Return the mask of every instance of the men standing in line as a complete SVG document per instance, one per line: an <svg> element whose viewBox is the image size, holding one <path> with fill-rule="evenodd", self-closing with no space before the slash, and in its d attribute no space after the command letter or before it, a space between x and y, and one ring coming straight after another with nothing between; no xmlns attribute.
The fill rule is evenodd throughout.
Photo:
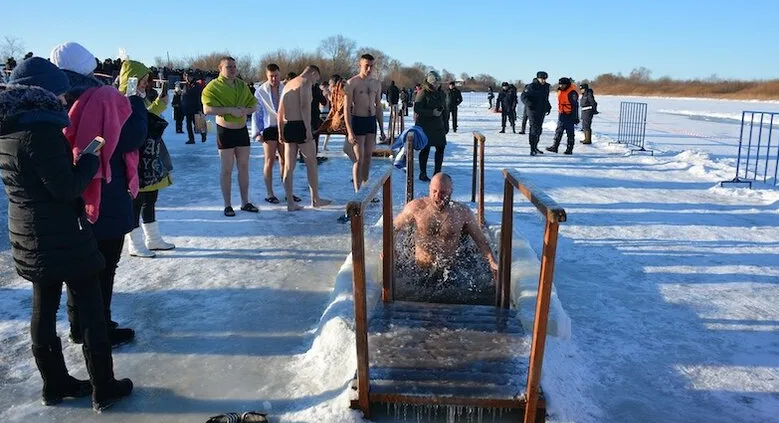
<svg viewBox="0 0 779 423"><path fill-rule="evenodd" d="M550 86L546 82L548 75L545 71L539 71L534 81L526 86L521 95L521 99L527 110L530 122L529 142L530 146L530 155L544 154L538 147L544 119L544 116L549 114L551 110L551 105L549 101L549 94Z"/></svg>
<svg viewBox="0 0 779 423"><path fill-rule="evenodd" d="M558 124L555 133L553 146L546 147L548 151L557 153L564 131L567 135L567 147L564 154L571 155L575 143L574 132L574 126L579 123L579 114L578 94L575 86L572 82L570 78L564 77L559 79L558 84Z"/></svg>
<svg viewBox="0 0 779 423"><path fill-rule="evenodd" d="M589 84L582 83L580 87L581 91L581 121L584 134L584 139L581 144L592 144L592 139L591 141L592 131L591 126L594 115L599 113L597 110L597 101L595 100L593 90L589 88Z"/></svg>
<svg viewBox="0 0 779 423"><path fill-rule="evenodd" d="M320 74L319 68L313 65L308 65L302 74L290 80L286 84L282 93L277 116L277 125L279 129L279 139L284 145L285 161L284 178L284 186L286 194L288 211L298 211L304 208L294 203L293 190L293 179L298 151L302 153L306 166L311 198L311 207L319 207L329 205L331 201L319 197L318 184L318 172L316 156L316 151L311 124L312 84L319 82Z"/></svg>
<svg viewBox="0 0 779 423"><path fill-rule="evenodd" d="M274 204L280 203L279 199L275 196L273 188L273 168L278 154L280 165L280 174L283 180L283 170L285 166L285 160L283 146L279 142L279 136L277 122L277 114L284 85L280 79L279 65L273 63L266 65L265 72L267 80L257 88L253 96L257 99L258 105L257 109L252 115L252 127L251 138L263 143L264 161L263 174L266 187L266 196L265 201Z"/></svg>
<svg viewBox="0 0 779 423"><path fill-rule="evenodd" d="M374 57L368 53L361 56L359 64L360 70L359 74L348 80L345 87L345 120L347 131L347 142L350 143L354 152L355 160L353 167L353 183L356 193L364 182L368 181L372 155L376 145L376 132L378 122L383 122L383 112L381 102L381 86L380 82L370 77L373 67Z"/></svg>
<svg viewBox="0 0 779 423"><path fill-rule="evenodd" d="M219 64L219 76L210 82L204 89L202 95L202 101L205 114L216 116L217 134L217 144L219 151L221 168L220 175L220 182L224 203L224 215L229 217L236 216L231 204L232 169L235 163L238 169L238 179L242 205L241 210L255 213L260 210L249 201L249 173L250 139L246 123L246 115L254 113L257 106L257 100L251 93L246 83L237 78L237 70L235 60L231 57L222 57Z"/></svg>
<svg viewBox="0 0 779 423"><path fill-rule="evenodd" d="M457 122L458 106L462 103L463 99L460 90L456 86L454 81L450 81L448 85L449 89L446 96L446 102L448 113L451 118L451 126L452 130L456 133L458 128ZM447 127L449 127L449 120L447 117Z"/></svg>

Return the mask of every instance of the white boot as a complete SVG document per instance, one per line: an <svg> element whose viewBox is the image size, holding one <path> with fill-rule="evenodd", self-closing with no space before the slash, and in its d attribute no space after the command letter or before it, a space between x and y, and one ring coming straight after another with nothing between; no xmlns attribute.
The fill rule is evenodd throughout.
<svg viewBox="0 0 779 423"><path fill-rule="evenodd" d="M149 250L144 243L143 234L139 228L135 228L134 230L127 235L125 241L128 245L129 255L137 257L141 257L152 258L156 256L154 252Z"/></svg>
<svg viewBox="0 0 779 423"><path fill-rule="evenodd" d="M146 246L150 250L170 250L175 248L174 244L165 242L162 238L159 229L157 221L149 223L143 223L142 226L146 241Z"/></svg>

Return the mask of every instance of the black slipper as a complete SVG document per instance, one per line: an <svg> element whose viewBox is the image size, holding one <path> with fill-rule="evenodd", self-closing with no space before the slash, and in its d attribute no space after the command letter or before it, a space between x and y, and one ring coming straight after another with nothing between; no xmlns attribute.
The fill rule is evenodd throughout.
<svg viewBox="0 0 779 423"><path fill-rule="evenodd" d="M241 416L241 423L266 423L269 421L266 416L266 414L250 411L244 412Z"/></svg>
<svg viewBox="0 0 779 423"><path fill-rule="evenodd" d="M276 204L280 202L278 198L276 196L272 196L264 199L265 201L269 203Z"/></svg>
<svg viewBox="0 0 779 423"><path fill-rule="evenodd" d="M339 216L337 220L338 223L345 224L350 221L350 217L348 215L344 214L344 215Z"/></svg>
<svg viewBox="0 0 779 423"><path fill-rule="evenodd" d="M251 212L255 213L259 212L259 209L251 203L247 203L243 205L239 208L243 211Z"/></svg>
<svg viewBox="0 0 779 423"><path fill-rule="evenodd" d="M224 211L224 215L230 217L231 217L235 216L235 212L232 207L228 206L229 207L225 207Z"/></svg>
<svg viewBox="0 0 779 423"><path fill-rule="evenodd" d="M229 413L211 417L206 423L240 423L242 416L237 413Z"/></svg>
<svg viewBox="0 0 779 423"><path fill-rule="evenodd" d="M371 203L379 203L381 200L379 198L375 197L371 200Z"/></svg>
<svg viewBox="0 0 779 423"><path fill-rule="evenodd" d="M302 200L301 198L293 194L293 196L292 197L294 202L301 202ZM285 201L287 201L287 197L285 197Z"/></svg>

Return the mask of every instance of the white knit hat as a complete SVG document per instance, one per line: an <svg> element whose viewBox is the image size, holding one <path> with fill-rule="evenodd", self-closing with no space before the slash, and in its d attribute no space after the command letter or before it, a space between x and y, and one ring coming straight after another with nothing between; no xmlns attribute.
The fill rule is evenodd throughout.
<svg viewBox="0 0 779 423"><path fill-rule="evenodd" d="M57 46L50 52L50 61L61 69L70 71L85 75L91 74L97 66L96 59L88 50L78 43L72 42L68 42Z"/></svg>

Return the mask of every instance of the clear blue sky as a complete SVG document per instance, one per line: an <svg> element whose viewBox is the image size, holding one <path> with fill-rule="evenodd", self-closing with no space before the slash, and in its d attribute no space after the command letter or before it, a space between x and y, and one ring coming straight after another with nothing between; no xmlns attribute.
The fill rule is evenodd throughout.
<svg viewBox="0 0 779 423"><path fill-rule="evenodd" d="M120 47L126 49L130 57L152 65L154 57L169 54L173 58L227 50L236 55L251 54L257 59L266 53L280 48L313 51L326 36L340 34L357 41L359 46L374 47L408 65L418 61L457 74L489 73L500 80L532 78L537 70L546 70L552 79L568 75L580 80L608 72L625 74L642 65L652 71L652 77L705 78L713 74L723 78L754 79L779 78L779 0L646 0L642 1L618 0L531 2L516 0L436 1L288 1L130 2L73 0L54 7L52 1L4 1L0 36L12 36L23 40L25 50L46 57L54 45L67 41L78 41L100 58L117 56Z"/></svg>

